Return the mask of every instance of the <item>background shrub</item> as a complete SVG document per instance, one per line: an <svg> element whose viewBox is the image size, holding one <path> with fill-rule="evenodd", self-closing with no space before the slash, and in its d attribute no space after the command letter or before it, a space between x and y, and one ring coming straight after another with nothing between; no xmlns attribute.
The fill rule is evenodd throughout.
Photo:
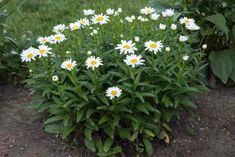
<svg viewBox="0 0 235 157"><path fill-rule="evenodd" d="M201 28L199 35L208 46L208 54L210 65L212 71L223 83L227 83L228 79L229 80L235 81L235 47L234 43L235 39L235 0L205 0L201 1L195 0L180 0L182 1L174 0L169 0L165 1L157 0L150 0L151 5L159 10L170 7L178 10L179 14L189 16L197 19L200 24ZM200 42L200 40L195 40L195 42Z"/></svg>
<svg viewBox="0 0 235 157"><path fill-rule="evenodd" d="M16 10L16 8L10 8L6 6L11 2L7 0L3 0L0 4L0 73L1 73L0 77L0 81L18 83L27 76L27 70L25 66L21 62L20 57L19 55L23 48L24 48L30 44L30 39L27 34L21 34L21 36L17 37L12 32L13 29L7 23L8 17L9 19ZM14 24L17 25L17 23Z"/></svg>

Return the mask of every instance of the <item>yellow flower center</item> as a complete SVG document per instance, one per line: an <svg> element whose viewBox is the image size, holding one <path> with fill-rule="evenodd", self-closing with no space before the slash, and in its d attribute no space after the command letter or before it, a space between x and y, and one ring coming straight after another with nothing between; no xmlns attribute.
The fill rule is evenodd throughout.
<svg viewBox="0 0 235 157"><path fill-rule="evenodd" d="M187 18L186 20L185 18L184 23L189 23L190 22Z"/></svg>
<svg viewBox="0 0 235 157"><path fill-rule="evenodd" d="M122 48L129 49L132 47L130 45L126 44L122 46L124 47Z"/></svg>
<svg viewBox="0 0 235 157"><path fill-rule="evenodd" d="M85 24L85 20L80 20L81 25L82 24Z"/></svg>
<svg viewBox="0 0 235 157"><path fill-rule="evenodd" d="M44 37L42 40L42 43L46 43L47 41Z"/></svg>
<svg viewBox="0 0 235 157"><path fill-rule="evenodd" d="M97 22L98 20L99 22L104 20L104 17L102 16L100 16L96 18Z"/></svg>
<svg viewBox="0 0 235 157"><path fill-rule="evenodd" d="M72 69L72 64L71 63L67 63L66 66L68 69Z"/></svg>
<svg viewBox="0 0 235 157"><path fill-rule="evenodd" d="M146 11L149 15L152 11L150 9L147 9Z"/></svg>
<svg viewBox="0 0 235 157"><path fill-rule="evenodd" d="M77 26L73 26L73 30L76 30L80 28Z"/></svg>
<svg viewBox="0 0 235 157"><path fill-rule="evenodd" d="M90 63L93 65L97 64L97 61L96 60L92 60Z"/></svg>
<svg viewBox="0 0 235 157"><path fill-rule="evenodd" d="M27 58L31 59L33 56L32 52L31 54L30 52L28 55L27 53Z"/></svg>
<svg viewBox="0 0 235 157"><path fill-rule="evenodd" d="M110 93L114 96L118 95L117 94L117 91L113 91Z"/></svg>
<svg viewBox="0 0 235 157"><path fill-rule="evenodd" d="M159 46L155 43L151 43L150 46L152 48L157 48Z"/></svg>
<svg viewBox="0 0 235 157"><path fill-rule="evenodd" d="M56 40L58 41L62 39L61 38L60 36L56 36L55 39Z"/></svg>
<svg viewBox="0 0 235 157"><path fill-rule="evenodd" d="M45 49L41 49L40 48L39 53L42 54L46 53L46 50Z"/></svg>
<svg viewBox="0 0 235 157"><path fill-rule="evenodd" d="M135 64L139 61L136 59L132 59L131 62L133 64Z"/></svg>

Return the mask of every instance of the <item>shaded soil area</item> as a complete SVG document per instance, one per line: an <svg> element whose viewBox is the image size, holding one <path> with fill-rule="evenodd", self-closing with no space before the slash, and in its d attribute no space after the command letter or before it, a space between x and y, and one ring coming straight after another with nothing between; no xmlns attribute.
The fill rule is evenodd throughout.
<svg viewBox="0 0 235 157"><path fill-rule="evenodd" d="M154 149L155 153L154 157L235 157L235 88L220 88L222 89L211 90L208 94L199 95L194 98L199 109L194 111L187 111L183 113L180 121L173 123L173 131L170 144L162 144L156 143ZM44 133L41 119L39 117L34 110L26 108L27 105L30 101L29 93L25 88L8 85L0 85L0 157L89 157L96 156L86 149L82 143L75 147L68 146L65 142L51 135Z"/></svg>

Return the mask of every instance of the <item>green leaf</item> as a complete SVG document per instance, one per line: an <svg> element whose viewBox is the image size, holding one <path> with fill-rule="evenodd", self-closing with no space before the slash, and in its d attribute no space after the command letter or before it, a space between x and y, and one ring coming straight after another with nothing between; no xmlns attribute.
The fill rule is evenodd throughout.
<svg viewBox="0 0 235 157"><path fill-rule="evenodd" d="M95 145L94 140L90 140L87 138L85 138L85 143L86 147L90 149L92 152L96 152L96 148Z"/></svg>
<svg viewBox="0 0 235 157"><path fill-rule="evenodd" d="M122 147L121 146L117 146L113 149L112 154L117 154L122 152Z"/></svg>
<svg viewBox="0 0 235 157"><path fill-rule="evenodd" d="M64 139L74 130L75 126L66 126L65 128L64 126L63 134L62 135L63 140Z"/></svg>
<svg viewBox="0 0 235 157"><path fill-rule="evenodd" d="M49 133L53 133L57 134L61 133L63 127L61 126L63 125L55 124L48 124L50 125L45 125L44 128L45 131Z"/></svg>
<svg viewBox="0 0 235 157"><path fill-rule="evenodd" d="M106 114L107 115L102 116L102 117L99 122L98 125L99 123L99 125L104 123L110 120L110 116Z"/></svg>
<svg viewBox="0 0 235 157"><path fill-rule="evenodd" d="M225 17L221 14L219 13L216 14L211 16L206 17L206 19L214 24L216 25L214 26L218 27L216 28L222 31L226 34L227 40L228 38L229 28L228 28Z"/></svg>
<svg viewBox="0 0 235 157"><path fill-rule="evenodd" d="M86 114L86 118L90 118L90 117L96 110L92 108L88 110L87 110Z"/></svg>
<svg viewBox="0 0 235 157"><path fill-rule="evenodd" d="M229 53L229 50L222 50L224 51L211 52L209 55L210 66L214 74L224 83L226 83L233 70L233 63L231 57Z"/></svg>
<svg viewBox="0 0 235 157"><path fill-rule="evenodd" d="M177 116L175 117L179 118L179 110L165 110L164 112L163 110L163 115L166 121L169 122L173 116Z"/></svg>
<svg viewBox="0 0 235 157"><path fill-rule="evenodd" d="M143 104L137 104L136 107L138 110L148 115L149 115L149 111L147 110Z"/></svg>
<svg viewBox="0 0 235 157"><path fill-rule="evenodd" d="M111 138L114 138L114 134L115 130L112 128L105 128L104 130L107 135Z"/></svg>
<svg viewBox="0 0 235 157"><path fill-rule="evenodd" d="M183 98L185 99L181 99L180 102L182 105L182 106L191 108L196 109L197 109L197 106L191 101L187 98Z"/></svg>
<svg viewBox="0 0 235 157"><path fill-rule="evenodd" d="M47 124L56 122L64 119L64 116L54 116L48 119L44 122L44 125L48 125Z"/></svg>
<svg viewBox="0 0 235 157"><path fill-rule="evenodd" d="M86 128L84 132L84 133L87 139L88 138L90 140L92 140L92 132L94 131L88 128Z"/></svg>
<svg viewBox="0 0 235 157"><path fill-rule="evenodd" d="M76 123L80 122L84 114L84 111L83 110L79 110L81 111L77 112L76 122L78 122Z"/></svg>
<svg viewBox="0 0 235 157"><path fill-rule="evenodd" d="M167 130L170 132L172 132L172 130L169 125L170 124L164 123L161 125Z"/></svg>
<svg viewBox="0 0 235 157"><path fill-rule="evenodd" d="M104 152L108 152L110 149L113 143L113 139L111 138L107 138L104 143L104 144L103 148Z"/></svg>
<svg viewBox="0 0 235 157"><path fill-rule="evenodd" d="M124 139L128 139L129 140L131 136L130 131L128 129L124 128L120 128L119 131L119 135L122 139L126 140Z"/></svg>
<svg viewBox="0 0 235 157"><path fill-rule="evenodd" d="M144 133L149 136L151 137L155 137L155 135L152 131L148 129L144 129Z"/></svg>
<svg viewBox="0 0 235 157"><path fill-rule="evenodd" d="M122 152L122 147L120 146L116 146L112 151L108 152L100 152L96 155L103 157L107 157L105 156L110 157L111 156L112 157L116 154L118 154Z"/></svg>
<svg viewBox="0 0 235 157"><path fill-rule="evenodd" d="M143 139L143 140L146 152L148 156L152 156L153 154L153 148L151 142L146 138Z"/></svg>
<svg viewBox="0 0 235 157"><path fill-rule="evenodd" d="M134 132L136 133L133 133L130 139L132 142L136 140L138 137L138 131Z"/></svg>
<svg viewBox="0 0 235 157"><path fill-rule="evenodd" d="M143 96L140 92L135 92L136 96L140 99L142 103L145 103Z"/></svg>
<svg viewBox="0 0 235 157"><path fill-rule="evenodd" d="M100 136L96 135L98 136L95 136L95 144L99 151L103 149L102 138L101 140Z"/></svg>

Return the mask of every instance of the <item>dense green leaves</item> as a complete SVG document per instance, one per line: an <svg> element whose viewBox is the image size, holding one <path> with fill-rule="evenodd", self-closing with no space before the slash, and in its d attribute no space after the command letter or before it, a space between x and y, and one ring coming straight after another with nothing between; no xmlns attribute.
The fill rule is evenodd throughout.
<svg viewBox="0 0 235 157"><path fill-rule="evenodd" d="M37 58L33 61L28 63L28 66L33 69L27 82L29 87L41 95L45 103L37 106L48 114L48 118L45 122L45 130L49 132L58 134L63 138L82 138L87 148L94 152L99 156L114 156L122 152L122 147L123 143L127 142L136 147L138 153L145 152L149 156L153 156L153 147L150 141L156 138L165 139L168 132L172 131L169 125L171 120L179 118L180 111L184 107L197 108L189 99L190 94L198 93L202 91L200 87L204 87L198 79L204 66L203 53L202 49L193 49L189 42L179 43L179 35L187 32L180 32L167 29L163 31L159 31L160 20L168 25L176 22L174 17L161 18L155 21L141 22L137 19L132 23L128 23L125 19L121 24L119 18L126 19L121 13L119 16L110 16L110 20L108 24L100 25L92 24L94 29L97 29L97 34L93 36L90 32L90 28L82 27L80 31L72 31L68 29L63 30L67 40L59 44L50 44L53 49L54 56ZM140 54L145 63L141 65L130 66L125 59L129 54L120 53L115 47L119 44L121 40L131 40L134 42L137 35L140 37L140 41L135 43L138 50L135 54ZM157 54L147 51L144 45L149 40L161 40L162 44L170 47L171 51L168 51L162 48ZM87 66L87 59L92 56L101 58L103 64L93 69ZM72 69L61 68L61 63L70 58L78 64ZM115 91L109 92L110 87L119 88L120 96ZM190 56L188 60L182 59L185 54ZM184 25L178 25L179 31L184 29ZM56 81L52 79L53 75L59 77ZM65 53L68 49L72 51L71 53ZM190 33L189 36L193 38L194 35ZM91 54L85 53L92 50Z"/></svg>
<svg viewBox="0 0 235 157"><path fill-rule="evenodd" d="M223 83L226 83L229 78L233 74L234 66L235 61L233 60L234 56L233 57L234 53L233 51L228 49L228 50L221 51L215 52L210 53L209 59L210 61L210 65L213 72L216 76L220 78Z"/></svg>
<svg viewBox="0 0 235 157"><path fill-rule="evenodd" d="M220 30L226 34L227 38L228 38L229 29L227 25L225 17L221 14L219 13L216 14L211 16L208 16L206 19L214 24L215 24L216 27Z"/></svg>
<svg viewBox="0 0 235 157"><path fill-rule="evenodd" d="M153 154L153 147L151 143L148 139L144 138L143 140L146 152L148 156L152 156Z"/></svg>
<svg viewBox="0 0 235 157"><path fill-rule="evenodd" d="M93 139L91 140L90 140L86 138L85 139L85 144L91 151L95 152L96 150L95 144Z"/></svg>

